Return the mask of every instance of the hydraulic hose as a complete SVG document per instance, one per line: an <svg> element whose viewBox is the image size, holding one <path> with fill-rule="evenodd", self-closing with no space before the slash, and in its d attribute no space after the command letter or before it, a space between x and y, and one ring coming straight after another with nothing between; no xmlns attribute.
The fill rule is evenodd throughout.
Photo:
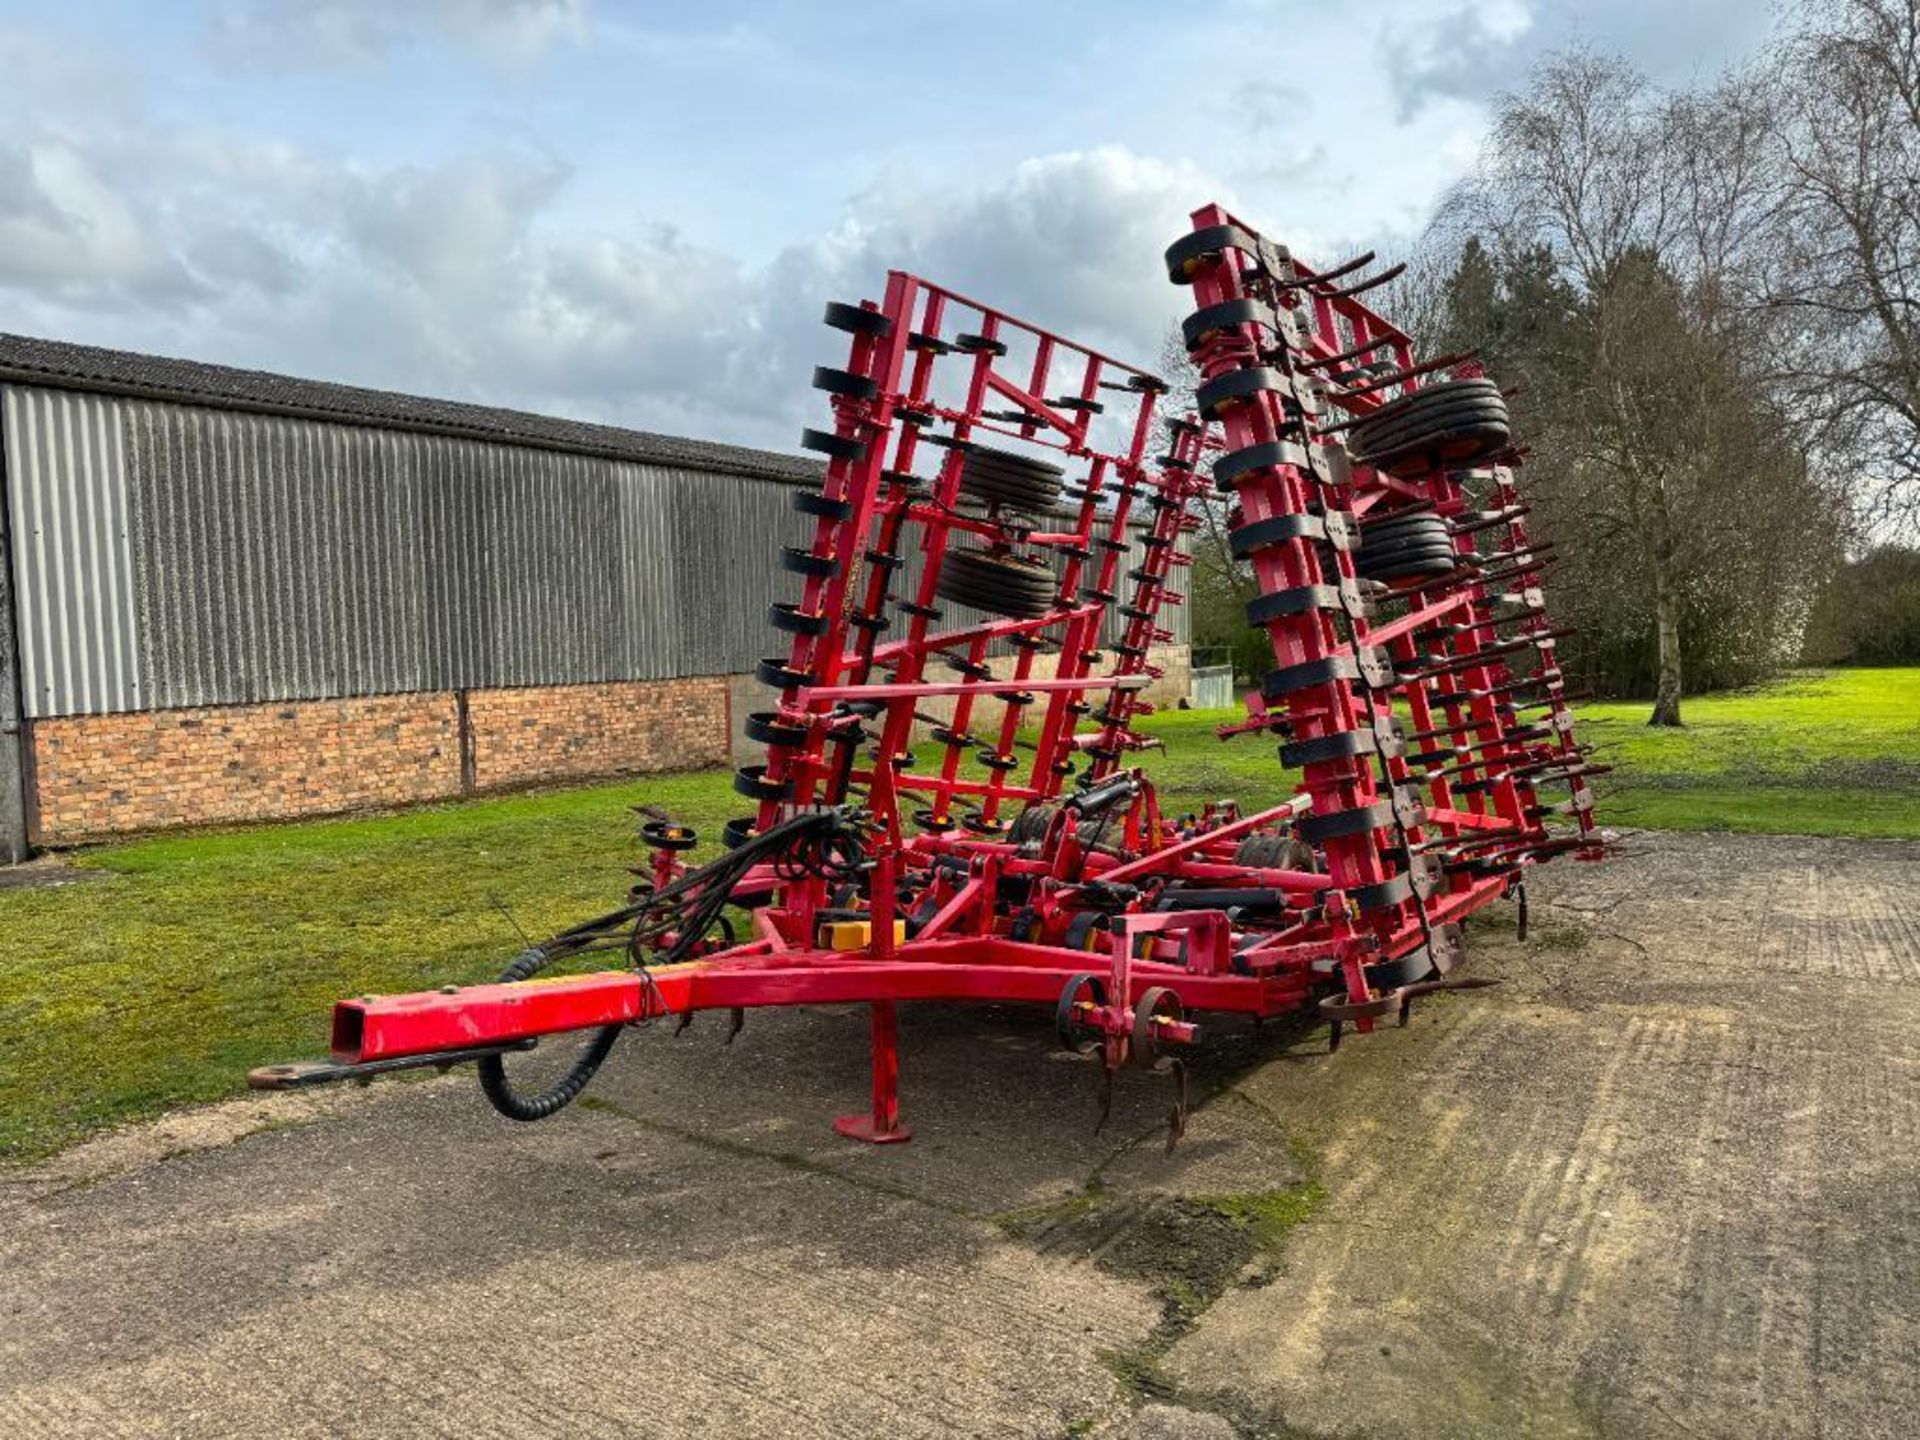
<svg viewBox="0 0 1920 1440"><path fill-rule="evenodd" d="M481 1088L489 1103L503 1116L518 1121L533 1121L547 1118L573 1101L597 1072L620 1037L623 1025L609 1025L598 1029L589 1043L565 1074L547 1088L527 1094L514 1089L507 1075L501 1054L482 1056L477 1066ZM523 951L502 974L498 983L517 983L529 979L550 964L554 957L538 946Z"/></svg>

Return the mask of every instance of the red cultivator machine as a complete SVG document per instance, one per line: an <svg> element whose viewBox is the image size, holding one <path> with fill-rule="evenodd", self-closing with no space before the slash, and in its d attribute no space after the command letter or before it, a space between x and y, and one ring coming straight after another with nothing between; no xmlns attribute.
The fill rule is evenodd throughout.
<svg viewBox="0 0 1920 1440"><path fill-rule="evenodd" d="M723 858L693 870L682 862L696 837L661 814L642 827L652 863L624 906L525 951L495 984L341 1001L333 1012L332 1060L264 1068L253 1083L278 1088L474 1060L490 1102L513 1119L543 1118L576 1097L627 1025L701 1011L858 1002L872 1007L872 1107L836 1126L872 1142L907 1139L897 1104L897 1001L1014 1000L1052 1007L1063 1046L1099 1056L1104 1077L1130 1061L1180 1078L1203 1012L1318 1013L1339 1034L1405 1018L1418 995L1462 987L1460 923L1553 855L1601 856L1586 777L1598 772L1575 743L1537 573L1548 559L1527 537L1504 398L1463 356L1417 362L1411 339L1356 298L1388 276L1350 280L1371 257L1320 273L1213 206L1166 254L1169 277L1196 301L1183 333L1199 377L1193 413L1161 420L1162 380L918 277L893 272L880 301L827 307L826 323L851 337L846 366L815 371L835 421L803 442L828 458L823 488L795 495L814 537L778 557L799 591L768 616L787 649L758 668L778 702L746 723L767 754L733 782L755 811L727 824ZM1224 738L1265 734L1280 740L1274 791L1292 796L1167 816L1139 759L1164 617L1203 505L1226 506L1230 548L1259 582L1248 618L1270 635L1275 665ZM580 1032L563 1071L529 1085L519 1053L563 1032ZM561 973L604 952L612 968Z"/></svg>

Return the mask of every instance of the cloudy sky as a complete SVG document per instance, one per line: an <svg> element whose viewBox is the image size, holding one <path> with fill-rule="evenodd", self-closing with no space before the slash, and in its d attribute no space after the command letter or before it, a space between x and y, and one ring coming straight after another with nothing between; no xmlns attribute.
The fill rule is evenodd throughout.
<svg viewBox="0 0 1920 1440"><path fill-rule="evenodd" d="M1681 84L1746 55L1765 38L1764 0L1379 0L1364 6L1305 0L859 2L855 0L167 0L0 0L0 65L10 101L0 137L0 329L787 448L813 406L806 369L842 348L817 322L823 301L877 295L888 267L914 269L1150 365L1180 301L1157 261L1194 206L1218 198L1311 258L1411 240L1437 197L1472 161L1491 99L1543 52L1579 42L1626 54L1659 80Z"/></svg>

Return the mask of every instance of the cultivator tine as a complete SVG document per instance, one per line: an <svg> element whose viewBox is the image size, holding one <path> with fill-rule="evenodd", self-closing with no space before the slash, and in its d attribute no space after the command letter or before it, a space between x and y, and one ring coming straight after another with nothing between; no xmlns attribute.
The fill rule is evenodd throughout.
<svg viewBox="0 0 1920 1440"><path fill-rule="evenodd" d="M1359 358L1375 351L1390 343L1389 337L1380 336L1356 345L1337 354L1323 358L1305 360L1298 363L1298 368L1307 371L1327 369ZM1362 265L1372 258L1370 254L1353 263Z"/></svg>
<svg viewBox="0 0 1920 1440"><path fill-rule="evenodd" d="M1501 584L1523 577L1535 577L1541 571L1552 568L1560 562L1556 555L1546 555L1532 560L1528 563L1516 565L1506 569L1485 571L1476 576L1480 584L1489 586Z"/></svg>
<svg viewBox="0 0 1920 1440"><path fill-rule="evenodd" d="M1349 397L1360 397L1403 383L1408 380L1449 368L1475 358L1475 352L1455 352L1421 364L1403 368L1382 376L1371 378L1364 384L1347 388L1343 393Z"/></svg>
<svg viewBox="0 0 1920 1440"><path fill-rule="evenodd" d="M1175 1057L1170 1069L1175 1089L1175 1100L1169 1116L1168 1131L1165 1152L1170 1156L1186 1132L1189 1115L1189 1093L1188 1070L1184 1062Z"/></svg>
<svg viewBox="0 0 1920 1440"><path fill-rule="evenodd" d="M1347 299L1366 292L1399 277L1407 268L1406 262L1398 262L1387 269L1350 285L1340 288L1312 291L1319 298L1329 300Z"/></svg>
<svg viewBox="0 0 1920 1440"><path fill-rule="evenodd" d="M1499 524L1509 524L1531 513L1532 506L1525 504L1520 504L1481 514L1471 519L1457 518L1449 522L1449 528L1455 536L1472 534Z"/></svg>
<svg viewBox="0 0 1920 1440"><path fill-rule="evenodd" d="M1102 1132L1111 1112L1114 1087L1114 1071L1111 1066L1104 1063L1099 1067L1096 1083L1097 1112L1093 1133L1098 1134Z"/></svg>
<svg viewBox="0 0 1920 1440"><path fill-rule="evenodd" d="M729 1012L729 1024L723 1040L723 1045L730 1047L744 1027L745 1015L745 1007L732 1007Z"/></svg>
<svg viewBox="0 0 1920 1440"><path fill-rule="evenodd" d="M1377 258L1375 250L1368 250L1329 269L1320 272L1313 276L1279 280L1275 283L1281 289L1323 284L1355 272L1372 263Z"/></svg>

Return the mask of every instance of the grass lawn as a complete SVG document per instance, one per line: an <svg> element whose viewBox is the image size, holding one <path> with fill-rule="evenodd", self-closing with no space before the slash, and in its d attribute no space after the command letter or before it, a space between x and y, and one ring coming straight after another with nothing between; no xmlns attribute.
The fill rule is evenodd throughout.
<svg viewBox="0 0 1920 1440"><path fill-rule="evenodd" d="M1615 765L1617 773L1595 780L1603 824L1637 827L1920 838L1920 667L1803 672L1750 690L1686 699L1684 730L1651 729L1647 701L1578 706L1578 737L1600 748L1594 759ZM1169 754L1149 762L1182 807L1211 793L1285 799L1294 777L1278 772L1270 746L1248 736L1223 744L1213 739L1213 729L1232 713L1189 711L1153 717L1148 726L1167 740Z"/></svg>
<svg viewBox="0 0 1920 1440"><path fill-rule="evenodd" d="M1607 823L1655 828L1920 838L1920 667L1803 672L1753 689L1686 699L1683 730L1649 728L1647 703L1594 704L1580 707L1578 734L1602 749L1595 758L1615 765L1618 773L1597 782Z"/></svg>
<svg viewBox="0 0 1920 1440"><path fill-rule="evenodd" d="M326 1009L339 996L490 978L519 945L512 920L536 938L619 902L637 857L627 805L646 798L699 827L713 852L722 820L745 809L720 771L473 802L395 815L172 836L99 847L77 858L108 877L60 889L0 892L0 1157L22 1160L46 1153L106 1125L237 1092L250 1066L324 1050ZM1586 706L1584 731L1620 769L1602 817L1613 824L1920 837L1920 669L1805 674L1752 692L1687 701L1684 733L1647 731L1644 705ZM1278 769L1270 742L1247 736L1222 744L1212 734L1223 713L1172 712L1151 721L1170 749L1147 760L1175 812L1223 794L1250 806L1287 799L1296 777Z"/></svg>

